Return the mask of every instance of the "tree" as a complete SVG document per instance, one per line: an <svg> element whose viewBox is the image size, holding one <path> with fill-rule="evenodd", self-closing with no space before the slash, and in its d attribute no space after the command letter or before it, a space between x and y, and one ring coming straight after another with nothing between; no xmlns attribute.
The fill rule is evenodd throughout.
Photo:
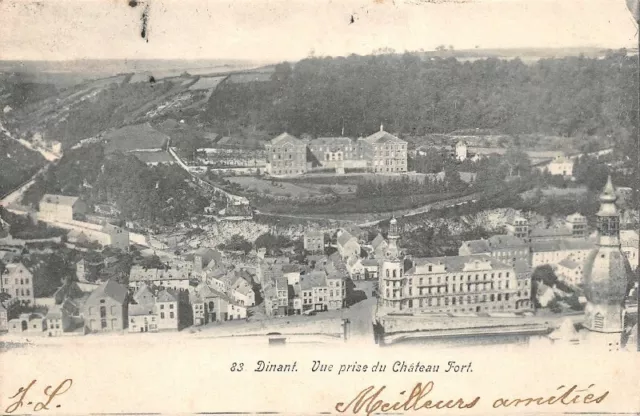
<svg viewBox="0 0 640 416"><path fill-rule="evenodd" d="M243 251L246 255L252 248L252 244L248 241L242 236L238 234L233 234L227 242L223 247L228 250L235 251Z"/></svg>

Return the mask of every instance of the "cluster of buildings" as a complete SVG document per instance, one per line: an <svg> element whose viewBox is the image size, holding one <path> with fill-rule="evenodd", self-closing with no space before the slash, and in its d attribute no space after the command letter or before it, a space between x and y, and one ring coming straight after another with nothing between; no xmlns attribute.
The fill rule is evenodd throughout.
<svg viewBox="0 0 640 416"><path fill-rule="evenodd" d="M497 252L493 255L479 254L426 258L405 258L398 246L399 234L397 220L391 219L384 257L380 262L379 273L379 312L384 313L402 312L417 313L425 312L444 313L514 312L531 309L530 278L529 268L521 261L519 254L508 258L502 253Z"/></svg>
<svg viewBox="0 0 640 416"><path fill-rule="evenodd" d="M155 332L178 329L192 324L201 325L208 323L247 318L247 308L256 305L256 296L253 277L245 270L237 270L230 266L221 252L212 249L202 248L170 262L159 268L151 268L140 265L131 266L127 286L113 280L90 282L86 279L88 264L84 259L76 263L76 279L68 278L50 299L39 299L43 304L35 305L33 275L21 262L9 263L2 274L0 289L10 295L10 300L0 308L0 330L7 330L11 333L39 334L44 336L75 335L104 332ZM39 310L46 306L47 313L29 312L9 319L10 310L15 303L32 310Z"/></svg>
<svg viewBox="0 0 640 416"><path fill-rule="evenodd" d="M550 265L559 279L571 286L577 287L582 285L584 281L584 265L588 256L597 245L598 236L590 233L587 218L577 212L568 216L561 223L549 228L530 225L529 220L521 216L516 216L509 221L506 227L507 235L496 235L487 239L464 241L459 249L459 255L472 255L483 254L514 263L515 259L525 261L534 269L539 266ZM638 267L638 234L636 230L618 230L622 251L634 270Z"/></svg>
<svg viewBox="0 0 640 416"><path fill-rule="evenodd" d="M385 131L381 125L380 131L366 137L354 140L347 137L321 137L314 140L301 140L287 133L283 133L265 144L266 156L266 173L275 176L300 175L308 172L332 170L342 175L348 169L378 173L398 173L407 172L407 147L408 143Z"/></svg>
<svg viewBox="0 0 640 416"><path fill-rule="evenodd" d="M266 315L271 317L276 316L296 315L340 309L345 307L347 295L347 275L344 262L335 252L332 256L318 255L311 255L307 257L308 264L292 264L286 257L270 258L265 258L259 266L264 296Z"/></svg>

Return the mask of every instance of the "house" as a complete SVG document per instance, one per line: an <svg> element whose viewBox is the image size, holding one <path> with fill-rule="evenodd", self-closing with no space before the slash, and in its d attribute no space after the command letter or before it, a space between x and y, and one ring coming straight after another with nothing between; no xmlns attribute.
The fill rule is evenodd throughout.
<svg viewBox="0 0 640 416"><path fill-rule="evenodd" d="M10 333L25 333L31 335L42 335L47 328L46 324L47 320L39 313L22 313L19 317L9 320L8 324Z"/></svg>
<svg viewBox="0 0 640 416"><path fill-rule="evenodd" d="M33 275L23 263L8 263L0 277L0 292L6 293L11 296L10 303L19 302L27 306L33 306L35 301L33 285L34 286Z"/></svg>
<svg viewBox="0 0 640 416"><path fill-rule="evenodd" d="M561 261L567 258L571 258L572 260L581 264L585 262L588 255L595 246L595 241L588 239L571 239L564 239L545 241L537 241L531 243L531 264L533 268L543 265L548 265L555 266Z"/></svg>
<svg viewBox="0 0 640 416"><path fill-rule="evenodd" d="M288 306L288 302L289 286L287 278L283 276L274 279L275 287L277 295L278 305L278 315L282 316L286 315Z"/></svg>
<svg viewBox="0 0 640 416"><path fill-rule="evenodd" d="M300 315L303 311L302 295L302 291L300 283L296 283L295 285L288 285L289 291L289 308L287 314L290 315Z"/></svg>
<svg viewBox="0 0 640 416"><path fill-rule="evenodd" d="M455 156L457 160L461 162L467 159L468 154L468 150L467 143L463 140L461 140L456 143L455 148Z"/></svg>
<svg viewBox="0 0 640 416"><path fill-rule="evenodd" d="M129 318L128 329L129 332L157 332L158 328L155 310L153 303L149 304L131 304L128 308L128 320Z"/></svg>
<svg viewBox="0 0 640 416"><path fill-rule="evenodd" d="M583 270L584 262L578 262L574 260L570 257L568 257L558 262L556 266L555 273L559 280L563 281L571 285L575 286L579 285L583 283Z"/></svg>
<svg viewBox="0 0 640 416"><path fill-rule="evenodd" d="M379 260L373 259L363 259L362 263L364 270L364 280L374 280L378 278Z"/></svg>
<svg viewBox="0 0 640 416"><path fill-rule="evenodd" d="M343 259L354 257L358 258L360 255L360 246L357 239L352 235L345 231L339 233L337 240L337 248L338 252Z"/></svg>
<svg viewBox="0 0 640 416"><path fill-rule="evenodd" d="M304 249L312 253L320 253L324 252L324 233L317 231L308 231L304 233L303 242Z"/></svg>
<svg viewBox="0 0 640 416"><path fill-rule="evenodd" d="M505 227L508 235L523 239L526 241L529 237L529 220L519 215L516 215L508 220Z"/></svg>
<svg viewBox="0 0 640 416"><path fill-rule="evenodd" d="M278 292L275 285L275 282L268 282L263 286L265 309L265 314L269 317L281 316L280 304L278 296Z"/></svg>
<svg viewBox="0 0 640 416"><path fill-rule="evenodd" d="M328 287L327 306L327 310L334 310L341 309L344 305L346 297L346 285L343 277L336 272L334 272L327 275L326 282Z"/></svg>
<svg viewBox="0 0 640 416"><path fill-rule="evenodd" d="M154 294L150 288L146 283L143 283L133 295L133 299L136 304L142 304L151 305L155 302L154 298Z"/></svg>
<svg viewBox="0 0 640 416"><path fill-rule="evenodd" d="M113 248L119 249L126 252L129 250L130 242L129 232L125 229L108 223L103 226L101 231L109 237L105 239L107 243L102 245L109 246Z"/></svg>
<svg viewBox="0 0 640 416"><path fill-rule="evenodd" d="M363 261L361 258L352 257L347 260L346 264L349 275L353 280L360 280L365 278L365 269L362 263Z"/></svg>
<svg viewBox="0 0 640 416"><path fill-rule="evenodd" d="M140 265L135 265L131 268L129 280L129 287L136 290L143 284L153 285L165 288L170 288L175 290L188 289L190 280L192 276L190 268L184 265L179 264L175 264L171 267L158 269L152 268L146 268Z"/></svg>
<svg viewBox="0 0 640 416"><path fill-rule="evenodd" d="M242 305L249 306L255 306L255 293L253 289L252 284L248 282L245 278L236 273L231 279L230 286L232 291L232 295L238 303Z"/></svg>
<svg viewBox="0 0 640 416"><path fill-rule="evenodd" d="M301 271L299 265L295 264L286 264L281 266L281 270L282 276L286 278L288 285L293 285L300 282L300 277Z"/></svg>
<svg viewBox="0 0 640 416"><path fill-rule="evenodd" d="M1 303L0 304L0 332L8 331L8 312L6 307Z"/></svg>
<svg viewBox="0 0 640 416"><path fill-rule="evenodd" d="M549 172L552 175L560 175L569 177L573 176L574 160L563 156L556 156L553 160L545 164L540 165L539 168L540 170Z"/></svg>
<svg viewBox="0 0 640 416"><path fill-rule="evenodd" d="M200 326L206 324L208 321L208 314L206 304L202 298L198 294L195 290L189 290L189 302L192 308L193 324L196 326Z"/></svg>
<svg viewBox="0 0 640 416"><path fill-rule="evenodd" d="M464 241L461 245L458 252L459 256L464 256L484 254L491 256L499 261L512 266L519 260L530 262L530 251L528 243L524 239L511 235L495 235L487 239Z"/></svg>
<svg viewBox="0 0 640 416"><path fill-rule="evenodd" d="M90 294L82 308L82 312L85 322L85 328L92 332L98 332L121 331L127 327L127 303L128 295L127 288L112 280L110 280L101 285Z"/></svg>
<svg viewBox="0 0 640 416"><path fill-rule="evenodd" d="M45 220L64 222L70 222L77 218L78 218L87 213L87 207L85 203L77 197L49 194L45 194L39 202L39 211L38 216Z"/></svg>
<svg viewBox="0 0 640 416"><path fill-rule="evenodd" d="M206 283L202 283L195 288L196 294L190 298L198 301L197 305L205 304L204 312L206 313L205 322L220 322L237 319L245 319L247 315L245 306L239 304L226 294L211 288Z"/></svg>
<svg viewBox="0 0 640 416"><path fill-rule="evenodd" d="M190 254L186 256L187 261L191 261L193 264L193 273L200 273L207 269L213 268L217 266L221 266L223 261L223 253L217 250L209 248L199 248L199 249Z"/></svg>
<svg viewBox="0 0 640 416"><path fill-rule="evenodd" d="M386 257L386 252L388 245L388 243L381 234L378 233L374 239L372 240L371 245L373 252L373 257L376 259L382 259Z"/></svg>
<svg viewBox="0 0 640 416"><path fill-rule="evenodd" d="M171 289L159 290L155 300L155 309L158 319L157 318L158 330L179 330L179 303L177 294Z"/></svg>
<svg viewBox="0 0 640 416"><path fill-rule="evenodd" d="M46 333L50 336L59 336L71 329L71 317L67 310L61 305L55 305L49 309L45 318L47 322L46 323Z"/></svg>
<svg viewBox="0 0 640 416"><path fill-rule="evenodd" d="M304 311L308 310L323 311L328 310L328 287L325 273L321 271L312 271L312 272L302 277L300 284L302 295L302 307Z"/></svg>

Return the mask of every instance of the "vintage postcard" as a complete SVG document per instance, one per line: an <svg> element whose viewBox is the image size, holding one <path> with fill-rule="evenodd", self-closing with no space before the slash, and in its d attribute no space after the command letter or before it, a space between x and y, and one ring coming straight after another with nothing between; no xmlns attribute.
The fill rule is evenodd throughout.
<svg viewBox="0 0 640 416"><path fill-rule="evenodd" d="M5 415L242 414L324 415L640 414L640 345L638 341L640 161L638 1L625 0L0 0L0 412Z"/></svg>

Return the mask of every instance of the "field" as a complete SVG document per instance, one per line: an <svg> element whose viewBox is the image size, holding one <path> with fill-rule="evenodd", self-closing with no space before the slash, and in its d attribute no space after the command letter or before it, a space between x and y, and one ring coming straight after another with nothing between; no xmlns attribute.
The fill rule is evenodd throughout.
<svg viewBox="0 0 640 416"><path fill-rule="evenodd" d="M341 194L347 194L355 192L355 186L348 186L343 184L317 183L310 183L305 180L295 181L273 180L269 180L253 177L227 177L228 180L241 186L248 191L255 191L272 195L285 196L296 198L305 198L320 195L324 193L329 193L330 188L332 193Z"/></svg>

